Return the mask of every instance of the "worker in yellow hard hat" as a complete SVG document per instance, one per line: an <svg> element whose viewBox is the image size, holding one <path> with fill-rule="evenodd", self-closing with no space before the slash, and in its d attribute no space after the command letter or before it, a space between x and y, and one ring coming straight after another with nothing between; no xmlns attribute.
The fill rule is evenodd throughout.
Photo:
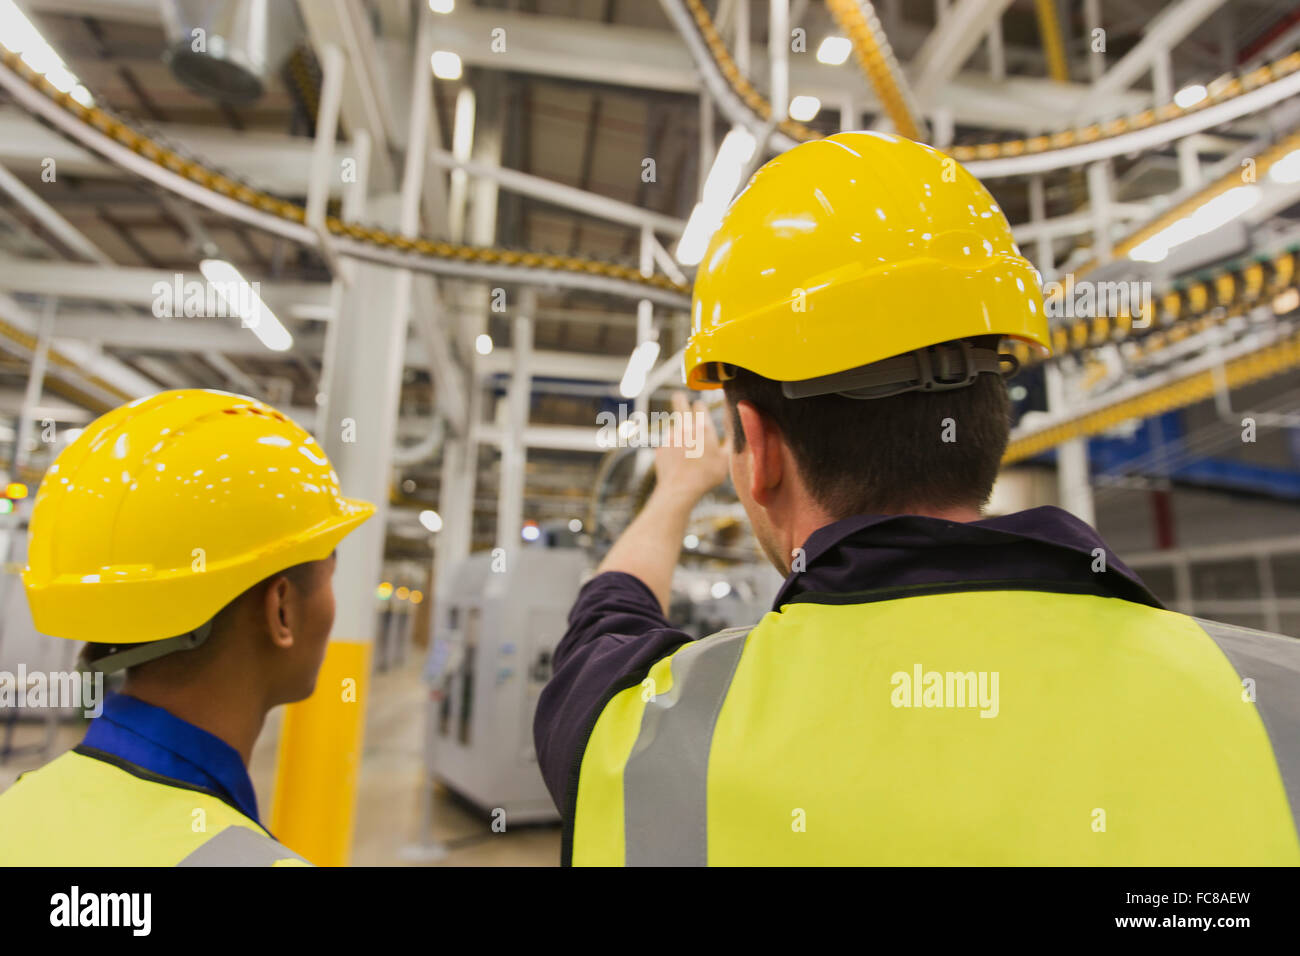
<svg viewBox="0 0 1300 956"><path fill-rule="evenodd" d="M108 695L81 744L17 782L0 796L0 865L271 865L305 863L263 828L246 765L269 710L312 694L335 616L332 577L336 544L375 512L373 504L343 497L329 459L311 435L275 409L249 398L210 390L182 390L135 401L100 417L60 454L41 482L30 522L29 565L22 576L37 631L86 643L85 665L97 672L126 671L122 692Z"/></svg>
<svg viewBox="0 0 1300 956"><path fill-rule="evenodd" d="M700 262L684 369L689 386L726 392L726 442L708 428L692 448L658 448L656 489L577 598L534 719L538 762L565 820L564 859L575 864L1300 864L1300 641L1169 612L1086 523L1053 506L997 517L982 516L1008 439L1007 376L1016 350L1047 349L1049 337L1037 275L1015 246L1007 220L983 185L935 149L891 135L858 131L799 146L761 167L731 206ZM666 619L672 575L692 507L729 474L764 553L787 578L763 620L696 640Z"/></svg>

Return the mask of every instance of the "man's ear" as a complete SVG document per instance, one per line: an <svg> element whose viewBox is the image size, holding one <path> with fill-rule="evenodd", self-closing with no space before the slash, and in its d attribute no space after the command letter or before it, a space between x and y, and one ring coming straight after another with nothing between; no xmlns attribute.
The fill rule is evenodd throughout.
<svg viewBox="0 0 1300 956"><path fill-rule="evenodd" d="M291 647L294 641L292 614L289 602L292 594L292 587L288 577L282 575L275 578L266 589L264 600L264 613L268 632L274 645L281 648Z"/></svg>
<svg viewBox="0 0 1300 956"><path fill-rule="evenodd" d="M766 506L771 502L776 488L780 485L783 475L782 444L779 429L750 402L741 400L737 405L737 413L745 440L745 452L750 458L750 495L756 504Z"/></svg>

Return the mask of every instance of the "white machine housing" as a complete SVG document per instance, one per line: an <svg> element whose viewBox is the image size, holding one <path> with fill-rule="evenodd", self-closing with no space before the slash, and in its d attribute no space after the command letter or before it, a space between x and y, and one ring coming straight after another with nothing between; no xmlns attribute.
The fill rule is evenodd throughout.
<svg viewBox="0 0 1300 956"><path fill-rule="evenodd" d="M536 759L532 728L538 697L550 675L553 650L566 631L568 611L591 563L583 549L524 546L510 554L500 551L471 554L453 574L451 593L440 599L425 675L432 688L428 717L427 752L430 772L449 788L490 815L502 808L507 824L557 821L560 816L543 782Z"/></svg>

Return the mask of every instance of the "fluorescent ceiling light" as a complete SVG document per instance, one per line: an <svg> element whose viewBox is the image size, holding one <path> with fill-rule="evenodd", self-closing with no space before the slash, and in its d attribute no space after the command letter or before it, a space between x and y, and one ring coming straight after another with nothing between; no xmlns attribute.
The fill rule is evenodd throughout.
<svg viewBox="0 0 1300 956"><path fill-rule="evenodd" d="M200 265L200 271L234 314L239 316L242 325L251 329L264 346L274 351L286 351L293 345L293 339L291 335L261 298L256 289L247 282L235 266L223 260L203 259Z"/></svg>
<svg viewBox="0 0 1300 956"><path fill-rule="evenodd" d="M433 53L430 60L433 72L436 77L443 80L458 80L462 74L462 65L460 56L453 52L440 50Z"/></svg>
<svg viewBox="0 0 1300 956"><path fill-rule="evenodd" d="M1282 184L1289 184L1300 182L1300 148L1289 153L1271 165L1269 169L1269 177L1275 182Z"/></svg>
<svg viewBox="0 0 1300 956"><path fill-rule="evenodd" d="M484 356L489 355L493 351L494 345L492 338L488 334L484 333L477 336L475 342L475 349L478 354Z"/></svg>
<svg viewBox="0 0 1300 956"><path fill-rule="evenodd" d="M70 94L76 101L87 107L92 106L94 102L88 90L68 68L66 64L12 0L0 0L0 45L15 53L19 54L31 69L40 74L61 92Z"/></svg>
<svg viewBox="0 0 1300 956"><path fill-rule="evenodd" d="M659 354L660 346L656 340L648 340L638 345L631 354L627 367L620 383L620 394L626 398L636 398L644 391L648 374Z"/></svg>
<svg viewBox="0 0 1300 956"><path fill-rule="evenodd" d="M1179 90L1174 97L1175 104L1183 109L1188 109L1204 100L1208 94L1206 87L1202 85L1197 84L1185 87Z"/></svg>
<svg viewBox="0 0 1300 956"><path fill-rule="evenodd" d="M723 215L739 185L745 168L757 148L757 140L747 131L738 127L732 129L723 140L705 182L702 199L694 208L675 251L676 259L685 266L697 265L701 260L713 234L720 224Z"/></svg>
<svg viewBox="0 0 1300 956"><path fill-rule="evenodd" d="M789 117L797 121L805 122L814 118L820 110L821 102L817 97L808 95L799 95L792 99L789 106Z"/></svg>
<svg viewBox="0 0 1300 956"><path fill-rule="evenodd" d="M432 12L442 14L447 14L453 12L455 5L454 0L429 0L429 7Z"/></svg>
<svg viewBox="0 0 1300 956"><path fill-rule="evenodd" d="M1208 201L1190 215L1180 219L1141 243L1129 252L1129 258L1139 261L1158 262L1164 260L1171 249L1199 236L1212 232L1241 215L1258 203L1261 197L1261 190L1256 184L1232 188Z"/></svg>
<svg viewBox="0 0 1300 956"><path fill-rule="evenodd" d="M710 219L711 212L701 201L694 206L682 235L675 250L675 256L682 265L693 266L700 262L707 248L709 240L719 224L716 218Z"/></svg>
<svg viewBox="0 0 1300 956"><path fill-rule="evenodd" d="M823 40L818 49L816 55L817 60L828 65L842 65L848 58L851 52L852 46L850 39L837 36L828 36Z"/></svg>

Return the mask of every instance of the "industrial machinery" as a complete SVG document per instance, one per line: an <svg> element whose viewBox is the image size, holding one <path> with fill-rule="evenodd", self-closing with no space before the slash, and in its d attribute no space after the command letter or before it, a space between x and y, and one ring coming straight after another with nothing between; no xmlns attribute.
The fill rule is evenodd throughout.
<svg viewBox="0 0 1300 956"><path fill-rule="evenodd" d="M596 560L584 547L547 546L542 542L564 538L545 534L542 541L509 554L500 549L472 554L453 574L448 596L441 600L424 676L431 687L427 739L429 773L490 817L500 808L510 824L555 821L559 816L540 775L534 750L532 727L538 698L551 673L553 651L565 632L571 603ZM672 621L697 638L725 627L755 622L767 611L781 578L767 565L741 564L725 567L682 567L674 575Z"/></svg>
<svg viewBox="0 0 1300 956"><path fill-rule="evenodd" d="M500 548L471 555L453 574L450 592L440 601L425 676L431 687L427 752L430 772L453 791L490 815L501 808L510 824L545 822L559 817L542 780L534 752L532 726L538 697L550 675L553 650L565 632L568 610L591 563L586 551L576 548L538 546L518 547L512 554Z"/></svg>
<svg viewBox="0 0 1300 956"><path fill-rule="evenodd" d="M12 689L28 675L68 674L77 671L77 654L80 647L75 642L53 640L36 632L20 575L21 569L26 562L27 534L25 518L20 523L16 514L7 514L0 526L0 560L4 564L0 576L0 680L11 682ZM46 757L52 756L59 721L79 718L84 711L76 706L63 705L63 701L51 701L43 706L0 706L0 763L25 750L37 750ZM14 745L18 721L36 721L41 723L43 730L41 743L22 747Z"/></svg>

